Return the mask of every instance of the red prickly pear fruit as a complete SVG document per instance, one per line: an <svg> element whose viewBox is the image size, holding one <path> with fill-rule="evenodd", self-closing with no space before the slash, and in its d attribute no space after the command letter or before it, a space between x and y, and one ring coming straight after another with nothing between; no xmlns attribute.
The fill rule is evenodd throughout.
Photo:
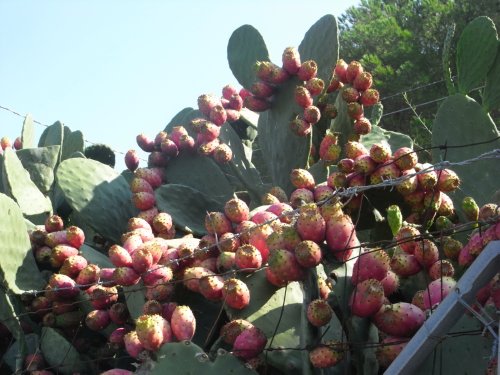
<svg viewBox="0 0 500 375"><path fill-rule="evenodd" d="M152 194L154 193L154 191L152 187L149 183L149 182L144 179L136 177L134 177L131 182L130 185L131 192L134 193L144 192Z"/></svg>
<svg viewBox="0 0 500 375"><path fill-rule="evenodd" d="M189 153L195 151L196 147L196 142L193 137L192 137L188 135L182 135L179 139L179 146L178 144L179 151L183 151Z"/></svg>
<svg viewBox="0 0 500 375"><path fill-rule="evenodd" d="M249 220L249 208L245 201L238 198L232 198L226 202L224 208L224 212L227 218L234 223L238 224L245 220Z"/></svg>
<svg viewBox="0 0 500 375"><path fill-rule="evenodd" d="M319 156L322 161L329 165L334 164L339 159L341 151L341 147L337 144L338 140L338 136L335 134L328 131L325 135L320 144L319 152Z"/></svg>
<svg viewBox="0 0 500 375"><path fill-rule="evenodd" d="M202 142L209 142L219 137L220 133L220 126L216 125L215 123L209 122L207 120L207 122L202 125L201 125L199 133L200 134L202 135Z"/></svg>
<svg viewBox="0 0 500 375"><path fill-rule="evenodd" d="M222 288L223 299L228 306L235 309L240 310L248 306L250 299L250 292L246 284L241 280L234 278L230 278L225 281L223 289Z"/></svg>
<svg viewBox="0 0 500 375"><path fill-rule="evenodd" d="M242 269L259 269L262 265L262 256L259 250L255 246L248 244L244 244L239 247L236 251L235 256L235 264L237 268Z"/></svg>
<svg viewBox="0 0 500 375"><path fill-rule="evenodd" d="M253 326L253 327L248 328L239 334L234 341L233 346L233 354L238 357L245 359L249 359L257 357L264 349L267 342L267 339L264 333L257 327Z"/></svg>
<svg viewBox="0 0 500 375"><path fill-rule="evenodd" d="M149 300L144 303L142 311L144 315L153 315L155 314L162 315L163 309L163 308L162 304L158 301L153 299L154 300Z"/></svg>
<svg viewBox="0 0 500 375"><path fill-rule="evenodd" d="M159 167L163 168L167 166L170 159L170 157L164 153L160 151L154 151L149 154L148 159L148 166L151 167Z"/></svg>
<svg viewBox="0 0 500 375"><path fill-rule="evenodd" d="M67 245L68 243L66 234L66 230L60 230L62 231L58 231L50 233L46 233L45 238L44 236L45 244L46 245L50 247L53 248L58 245Z"/></svg>
<svg viewBox="0 0 500 375"><path fill-rule="evenodd" d="M116 303L118 299L118 290L114 287L105 287L101 285L98 285L93 288L89 294L91 305L96 309L105 309L109 308L112 304Z"/></svg>
<svg viewBox="0 0 500 375"><path fill-rule="evenodd" d="M409 254L414 254L415 244L416 246L416 240L421 235L417 228L410 226L403 226L398 232L395 237L398 245L402 250Z"/></svg>
<svg viewBox="0 0 500 375"><path fill-rule="evenodd" d="M415 256L404 252L399 251L394 253L390 263L391 269L394 272L399 276L404 277L410 276L419 273L422 267Z"/></svg>
<svg viewBox="0 0 500 375"><path fill-rule="evenodd" d="M114 349L118 349L124 347L124 338L128 331L127 329L123 327L119 327L112 331L108 339L108 340L112 345Z"/></svg>
<svg viewBox="0 0 500 375"><path fill-rule="evenodd" d="M177 156L179 152L179 148L177 144L170 139L166 139L161 143L160 148L163 154L169 157L175 157Z"/></svg>
<svg viewBox="0 0 500 375"><path fill-rule="evenodd" d="M229 100L229 109L231 109L235 111L240 112L243 107L244 101L244 100L240 94L234 94ZM228 111L228 109L225 110Z"/></svg>
<svg viewBox="0 0 500 375"><path fill-rule="evenodd" d="M290 179L293 185L297 188L304 188L312 190L315 186L315 183L314 178L310 172L304 169L293 169L291 173L290 174Z"/></svg>
<svg viewBox="0 0 500 375"><path fill-rule="evenodd" d="M280 278L274 274L270 268L265 268L265 275L268 282L273 285L279 288L286 286L288 283L288 281L281 278Z"/></svg>
<svg viewBox="0 0 500 375"><path fill-rule="evenodd" d="M302 240L310 240L319 243L324 242L326 227L326 223L322 216L318 207L313 203L310 204L307 204L300 207L299 213L296 224L296 229L300 236Z"/></svg>
<svg viewBox="0 0 500 375"><path fill-rule="evenodd" d="M341 94L343 100L348 103L357 102L360 96L360 94L358 90L353 87L344 87Z"/></svg>
<svg viewBox="0 0 500 375"><path fill-rule="evenodd" d="M398 275L394 272L390 270L389 270L386 275L381 281L382 285L384 289L384 295L387 297L391 295L398 289L399 285L399 279Z"/></svg>
<svg viewBox="0 0 500 375"><path fill-rule="evenodd" d="M450 261L446 260L439 260L433 264L432 265L429 269L428 272L431 279L432 280L436 280L442 277L443 276L453 277L454 275L454 269L453 265Z"/></svg>
<svg viewBox="0 0 500 375"><path fill-rule="evenodd" d="M305 86L309 91L312 96L316 96L322 93L324 89L325 85L324 81L321 79L316 77L311 79L306 82Z"/></svg>
<svg viewBox="0 0 500 375"><path fill-rule="evenodd" d="M406 147L401 147L394 152L393 157L395 163L399 169L403 171L415 168L418 162L418 158L416 153L410 148Z"/></svg>
<svg viewBox="0 0 500 375"><path fill-rule="evenodd" d="M269 236L273 233L273 228L269 225L259 225L249 233L248 243L256 247L261 254L262 258L262 264L266 264L269 254L269 248L267 245L267 240Z"/></svg>
<svg viewBox="0 0 500 375"><path fill-rule="evenodd" d="M426 318L425 313L418 307L410 303L401 302L389 305L383 305L372 318L372 320L379 330L391 336L402 337L411 337L422 325Z"/></svg>
<svg viewBox="0 0 500 375"><path fill-rule="evenodd" d="M76 226L71 226L66 229L66 235L67 243L75 248L79 249L83 244L85 239L85 235L82 229Z"/></svg>
<svg viewBox="0 0 500 375"><path fill-rule="evenodd" d="M248 89L242 88L241 88L239 92L239 94L243 100L244 98L250 95L251 95L250 91L246 90Z"/></svg>
<svg viewBox="0 0 500 375"><path fill-rule="evenodd" d="M162 305L162 311L160 315L169 322L171 321L172 315L175 310L177 306L177 303L175 302L167 302Z"/></svg>
<svg viewBox="0 0 500 375"><path fill-rule="evenodd" d="M257 81L252 84L250 88L251 93L255 96L261 98L267 98L271 97L274 93L274 87L271 85L265 82L261 81Z"/></svg>
<svg viewBox="0 0 500 375"><path fill-rule="evenodd" d="M307 108L313 104L313 99L311 94L307 88L304 86L300 85L295 88L295 90L294 97L297 104L303 108Z"/></svg>
<svg viewBox="0 0 500 375"><path fill-rule="evenodd" d="M380 98L379 92L376 89L370 88L365 91L363 91L360 97L360 102L363 106L367 107L372 106L379 102Z"/></svg>
<svg viewBox="0 0 500 375"><path fill-rule="evenodd" d="M198 293L200 292L199 287L199 280L206 276L211 276L215 273L203 267L188 267L190 268L185 268L183 276L183 283L186 288L194 292Z"/></svg>
<svg viewBox="0 0 500 375"><path fill-rule="evenodd" d="M218 247L221 252L235 252L237 248L241 245L239 238L233 233L227 232L220 236L219 240Z"/></svg>
<svg viewBox="0 0 500 375"><path fill-rule="evenodd" d="M314 194L311 190L303 188L299 188L299 189L294 190L290 196L290 201L292 208L296 208L305 204L312 203L314 202Z"/></svg>
<svg viewBox="0 0 500 375"><path fill-rule="evenodd" d="M364 252L360 254L353 266L353 271L351 281L355 285L362 281L369 279L374 279L381 281L387 274L390 268L390 259L386 252L383 249L379 248L377 249L368 249Z"/></svg>
<svg viewBox="0 0 500 375"><path fill-rule="evenodd" d="M231 148L226 144L219 144L214 150L212 155L215 161L220 164L225 164L232 160L233 154Z"/></svg>
<svg viewBox="0 0 500 375"><path fill-rule="evenodd" d="M216 275L211 276L202 277L199 281L199 290L202 295L207 299L213 301L218 301L222 300L223 296L222 297L222 292L224 285L224 281L223 277Z"/></svg>
<svg viewBox="0 0 500 375"><path fill-rule="evenodd" d="M115 267L131 267L132 265L132 259L130 253L124 248L120 246L115 244L110 247L108 251L108 255L111 262Z"/></svg>
<svg viewBox="0 0 500 375"><path fill-rule="evenodd" d="M132 357L134 358L138 358L140 353L145 349L145 348L139 339L136 331L131 331L124 336L124 343L126 352Z"/></svg>
<svg viewBox="0 0 500 375"><path fill-rule="evenodd" d="M139 340L146 350L157 351L161 345L172 340L172 331L169 322L160 315L156 314L154 315L141 315L136 321L136 330Z"/></svg>
<svg viewBox="0 0 500 375"><path fill-rule="evenodd" d="M350 297L350 305L353 315L361 317L368 317L374 315L383 305L385 295L383 287L380 281L373 279L367 279L357 284Z"/></svg>
<svg viewBox="0 0 500 375"><path fill-rule="evenodd" d="M293 47L286 47L282 55L282 67L288 74L293 75L297 74L301 66L301 61L299 52L297 48Z"/></svg>
<svg viewBox="0 0 500 375"><path fill-rule="evenodd" d="M64 223L61 217L57 215L50 215L45 221L45 222L44 226L47 233L49 233L58 231L62 231L64 227Z"/></svg>
<svg viewBox="0 0 500 375"><path fill-rule="evenodd" d="M93 331L100 331L107 327L110 323L109 313L108 310L93 310L88 313L85 319L85 324L86 322L87 327Z"/></svg>
<svg viewBox="0 0 500 375"><path fill-rule="evenodd" d="M364 91L368 89L372 86L373 80L372 75L368 72L361 72L361 73L357 75L353 82L353 87L360 91Z"/></svg>
<svg viewBox="0 0 500 375"><path fill-rule="evenodd" d="M354 124L354 132L359 135L365 135L370 133L372 128L372 125L370 121L365 117L360 117L362 118L357 119Z"/></svg>
<svg viewBox="0 0 500 375"><path fill-rule="evenodd" d="M329 323L333 315L333 311L328 302L322 299L317 299L312 301L308 304L306 313L309 323L316 327L320 327L325 325Z"/></svg>
<svg viewBox="0 0 500 375"><path fill-rule="evenodd" d="M321 118L321 113L319 108L313 105L312 105L305 108L304 107L303 116L304 120L310 124L313 125L319 122Z"/></svg>
<svg viewBox="0 0 500 375"><path fill-rule="evenodd" d="M71 256L76 255L79 253L78 249L68 245L58 245L53 248L52 247L50 261L52 267L56 268L60 268L65 260Z"/></svg>
<svg viewBox="0 0 500 375"><path fill-rule="evenodd" d="M222 105L217 105L211 109L209 116L210 120L217 126L221 126L225 123L227 119L227 115L226 111Z"/></svg>
<svg viewBox="0 0 500 375"><path fill-rule="evenodd" d="M213 154L217 146L219 146L220 142L218 138L217 138L213 140L212 141L203 143L198 146L198 154L202 155L203 156L209 156Z"/></svg>
<svg viewBox="0 0 500 375"><path fill-rule="evenodd" d="M257 112L263 112L267 110L271 107L271 103L268 100L250 95L245 98L243 102L243 107L245 107L252 111Z"/></svg>
<svg viewBox="0 0 500 375"><path fill-rule="evenodd" d="M303 279L304 275L304 270L299 264L296 259L294 254L287 250L282 249L278 249L271 252L268 259L269 267L273 273L280 279L288 281L297 281Z"/></svg>
<svg viewBox="0 0 500 375"><path fill-rule="evenodd" d="M396 337L388 336L383 339L379 345L376 350L376 357L380 366L383 368L387 368L396 358L402 351L407 344L407 339Z"/></svg>
<svg viewBox="0 0 500 375"><path fill-rule="evenodd" d="M297 261L302 267L307 268L316 267L320 263L322 258L321 249L317 243L309 240L306 240L299 243L295 248L295 257Z"/></svg>
<svg viewBox="0 0 500 375"><path fill-rule="evenodd" d="M374 171L376 167L376 163L373 161L369 155L361 155L354 159L354 171L361 174L366 174L364 175L370 174Z"/></svg>
<svg viewBox="0 0 500 375"><path fill-rule="evenodd" d="M79 286L81 289L85 289L89 286L97 282L99 278L100 274L100 267L94 264L90 263L83 269L82 269L76 278L76 282Z"/></svg>
<svg viewBox="0 0 500 375"><path fill-rule="evenodd" d="M169 281L173 278L173 272L171 268L167 266L158 265L154 265L141 275L143 281L146 286L154 286L157 282L161 280L161 282L165 283Z"/></svg>
<svg viewBox="0 0 500 375"><path fill-rule="evenodd" d="M257 61L254 66L257 78L258 78L264 81L269 82L272 74L274 64L268 61Z"/></svg>
<svg viewBox="0 0 500 375"><path fill-rule="evenodd" d="M328 86L326 90L326 93L331 93L343 88L344 86L344 84L336 74L334 74L330 80Z"/></svg>
<svg viewBox="0 0 500 375"><path fill-rule="evenodd" d="M230 345L233 345L237 337L244 331L250 328L254 327L253 324L243 319L236 319L230 321L223 326L220 331L220 336L224 342Z"/></svg>
<svg viewBox="0 0 500 375"><path fill-rule="evenodd" d="M314 191L314 198L315 202L319 202L322 204L329 200L333 195L334 191L331 187L324 183L323 184L315 186Z"/></svg>
<svg viewBox="0 0 500 375"><path fill-rule="evenodd" d="M160 131L155 137L154 142L156 151L160 151L161 149L161 143L167 139L168 139L168 133L165 131Z"/></svg>
<svg viewBox="0 0 500 375"><path fill-rule="evenodd" d="M206 214L205 221L205 228L209 234L216 234L220 236L224 233L228 232L232 232L232 225L230 220L226 217L224 213L220 212L214 212L210 212Z"/></svg>
<svg viewBox="0 0 500 375"><path fill-rule="evenodd" d="M233 86L229 84L226 84L222 89L222 95L224 98L229 100L232 96L233 95L238 94L238 90Z"/></svg>
<svg viewBox="0 0 500 375"><path fill-rule="evenodd" d="M132 253L132 266L134 270L138 274L142 273L149 269L153 264L153 257L150 251L146 249L141 247Z"/></svg>
<svg viewBox="0 0 500 375"><path fill-rule="evenodd" d="M272 66L271 74L268 80L268 82L275 85L279 85L287 81L290 77L288 73L282 68L274 64Z"/></svg>
<svg viewBox="0 0 500 375"><path fill-rule="evenodd" d="M192 311L189 306L180 305L175 308L172 314L170 322L172 333L178 341L188 340L189 342L194 336L196 328L196 320L194 315Z"/></svg>
<svg viewBox="0 0 500 375"><path fill-rule="evenodd" d="M430 190L434 188L437 184L437 172L433 168L432 164L428 163L420 164L416 164L415 168L417 172L422 172L417 175L417 179L420 187L424 190ZM423 171L427 171L424 174Z"/></svg>
<svg viewBox="0 0 500 375"><path fill-rule="evenodd" d="M61 274L53 274L50 278L48 283L57 296L61 298L71 298L76 296L79 292L78 288L74 280L68 276Z"/></svg>
<svg viewBox="0 0 500 375"><path fill-rule="evenodd" d="M299 80L303 81L307 81L311 79L316 77L318 68L317 63L313 60L309 60L302 62L302 63L297 73Z"/></svg>
<svg viewBox="0 0 500 375"><path fill-rule="evenodd" d="M418 262L425 268L430 268L433 264L439 260L439 252L437 247L431 240L423 239L416 241L414 251L414 255Z"/></svg>
<svg viewBox="0 0 500 375"><path fill-rule="evenodd" d="M353 251L359 244L357 237L355 228L349 215L340 215L334 218L333 218L326 223L326 239L328 248L338 260L346 261L350 258Z"/></svg>
<svg viewBox="0 0 500 375"><path fill-rule="evenodd" d="M236 233L240 235L240 240L241 244L248 243L249 243L249 240L252 228L256 228L257 226L255 223L249 220L244 220L238 224L235 230Z"/></svg>
<svg viewBox="0 0 500 375"><path fill-rule="evenodd" d="M140 193L134 193L132 197L133 204L140 210L147 210L151 208L155 205L156 201L155 195L150 193L142 192L138 192Z"/></svg>
<svg viewBox="0 0 500 375"><path fill-rule="evenodd" d="M309 360L311 364L314 368L326 368L333 367L343 360L345 350L339 342L331 340L313 349L309 353Z"/></svg>
<svg viewBox="0 0 500 375"><path fill-rule="evenodd" d="M137 134L136 140L138 145L143 151L147 152L151 152L155 150L155 145L153 140L144 134L142 133L138 135Z"/></svg>
<svg viewBox="0 0 500 375"><path fill-rule="evenodd" d="M365 155L370 154L369 153L365 146L362 144L358 142L354 141L348 141L345 145L345 151L346 157L353 160L362 155Z"/></svg>
<svg viewBox="0 0 500 375"><path fill-rule="evenodd" d="M337 75L341 82L346 83L348 82L346 78L346 76L348 65L343 59L338 59L336 65L334 68L334 74Z"/></svg>
<svg viewBox="0 0 500 375"><path fill-rule="evenodd" d="M386 142L382 142L380 143L376 143L372 145L369 151L370 156L375 162L380 164L389 161L392 155L390 145Z"/></svg>
<svg viewBox="0 0 500 375"><path fill-rule="evenodd" d="M156 168L138 168L135 172L135 177L137 178L141 178L145 180L150 184L153 189L155 189L161 185L162 181L162 175L160 169Z"/></svg>
<svg viewBox="0 0 500 375"><path fill-rule="evenodd" d="M67 258L66 258L61 267L59 273L66 275L74 279L88 264L87 260L83 256L77 255L73 255Z"/></svg>
<svg viewBox="0 0 500 375"><path fill-rule="evenodd" d="M171 215L167 213L163 212L161 212L154 216L152 223L152 225L153 229L157 232L162 232L167 231L171 229L173 224Z"/></svg>
<svg viewBox="0 0 500 375"><path fill-rule="evenodd" d="M118 325L122 325L126 323L130 316L127 307L124 303L119 302L112 304L109 310L108 309L109 313L110 320L114 323Z"/></svg>
<svg viewBox="0 0 500 375"><path fill-rule="evenodd" d="M130 232L123 236L122 237L122 247L128 251L130 255L131 254L144 243L140 234Z"/></svg>
<svg viewBox="0 0 500 375"><path fill-rule="evenodd" d="M312 129L312 125L304 119L300 117L296 117L296 118L290 121L289 125L291 132L300 137L303 137L311 133Z"/></svg>
<svg viewBox="0 0 500 375"><path fill-rule="evenodd" d="M460 183L460 180L457 174L453 171L449 169L444 169L439 172L438 173L438 189L443 192L450 192L455 190L459 187Z"/></svg>
<svg viewBox="0 0 500 375"><path fill-rule="evenodd" d="M423 295L424 301L424 306L426 310L429 309L434 308L454 289L456 285L456 281L451 277L444 276L440 278L431 282L428 286Z"/></svg>
<svg viewBox="0 0 500 375"><path fill-rule="evenodd" d="M220 99L211 94L204 94L199 96L197 100L198 108L205 116L209 116L212 109L216 106L221 104Z"/></svg>
<svg viewBox="0 0 500 375"><path fill-rule="evenodd" d="M16 137L16 138L13 144L13 148L16 150L21 150L23 146L21 137Z"/></svg>
<svg viewBox="0 0 500 375"><path fill-rule="evenodd" d="M99 280L104 284L108 286L115 286L116 284L113 280L113 275L115 270L114 266L113 268L104 268L100 269L99 276Z"/></svg>
<svg viewBox="0 0 500 375"><path fill-rule="evenodd" d="M45 367L45 361L43 357L40 353L37 353L33 354L27 354L24 360L24 367L26 371L30 372L30 373L34 371L41 370Z"/></svg>
<svg viewBox="0 0 500 375"><path fill-rule="evenodd" d="M129 149L125 155L124 159L126 167L132 172L133 172L138 168L140 161L138 153L133 149Z"/></svg>
<svg viewBox="0 0 500 375"><path fill-rule="evenodd" d="M346 69L346 75L345 75L347 82L351 83L351 82L355 81L355 80L359 74L363 73L363 68L360 62L356 61L351 61L348 65Z"/></svg>
<svg viewBox="0 0 500 375"><path fill-rule="evenodd" d="M347 113L349 117L355 120L356 120L360 119L364 117L364 110L362 105L357 102L351 102L347 104Z"/></svg>
<svg viewBox="0 0 500 375"><path fill-rule="evenodd" d="M117 285L128 286L134 285L138 283L140 279L140 275L131 267L117 267L113 274L113 280Z"/></svg>
<svg viewBox="0 0 500 375"><path fill-rule="evenodd" d="M227 271L231 269L235 266L235 252L222 252L218 255L216 265L217 269L219 272L223 272Z"/></svg>

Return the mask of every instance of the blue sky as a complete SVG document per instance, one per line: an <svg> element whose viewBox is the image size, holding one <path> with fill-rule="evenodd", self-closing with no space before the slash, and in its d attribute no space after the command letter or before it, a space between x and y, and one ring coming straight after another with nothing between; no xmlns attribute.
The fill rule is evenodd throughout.
<svg viewBox="0 0 500 375"><path fill-rule="evenodd" d="M141 132L154 137L178 111L187 106L196 107L196 98L203 93L220 93L224 84L238 85L227 64L226 49L228 39L234 30L244 24L250 24L257 28L263 36L273 61L280 63L282 50L288 46L298 46L304 34L312 24L325 14L339 16L350 6L358 4L357 0L340 1L291 0L215 1L102 1L0 1L0 106L8 107L23 114L30 113L35 119L48 125L59 119L73 130L81 130L88 141L107 144L120 152L137 147L134 137ZM13 139L21 133L22 119L0 109L0 135ZM117 154L117 169L124 168L122 155ZM37 135L41 134L42 127L37 125Z"/></svg>

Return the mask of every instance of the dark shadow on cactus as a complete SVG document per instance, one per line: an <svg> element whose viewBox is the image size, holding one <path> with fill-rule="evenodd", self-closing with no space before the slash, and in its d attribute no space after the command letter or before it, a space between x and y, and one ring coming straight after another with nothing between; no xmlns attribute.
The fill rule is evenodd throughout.
<svg viewBox="0 0 500 375"><path fill-rule="evenodd" d="M116 159L114 151L108 146L104 144L96 144L85 148L84 154L86 158L95 160L114 168Z"/></svg>

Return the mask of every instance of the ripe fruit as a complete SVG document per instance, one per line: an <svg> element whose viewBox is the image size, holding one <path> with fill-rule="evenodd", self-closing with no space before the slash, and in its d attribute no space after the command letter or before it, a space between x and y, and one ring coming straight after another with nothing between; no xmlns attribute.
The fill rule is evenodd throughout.
<svg viewBox="0 0 500 375"><path fill-rule="evenodd" d="M175 308L172 314L170 321L171 328L172 332L178 341L187 340L191 340L194 336L196 328L196 320L194 315L190 307L184 305L180 305Z"/></svg>
<svg viewBox="0 0 500 375"><path fill-rule="evenodd" d="M328 342L311 350L309 354L309 359L313 367L318 368L325 368L332 367L339 363L344 357L344 352L341 347L340 343L333 341L328 341Z"/></svg>
<svg viewBox="0 0 500 375"><path fill-rule="evenodd" d="M265 346L267 342L267 339L263 332L258 328L253 326L244 330L238 335L234 341L233 346L233 352L235 356L245 359L249 359L253 358L257 356L263 351Z"/></svg>
<svg viewBox="0 0 500 375"><path fill-rule="evenodd" d="M141 315L136 321L136 327L137 337L146 350L156 351L163 343L170 342L172 338L172 331L169 322L160 315L156 314L152 315Z"/></svg>
<svg viewBox="0 0 500 375"><path fill-rule="evenodd" d="M222 289L223 299L227 305L235 309L240 310L244 308L249 305L250 299L250 293L248 288L246 284L242 281L238 279L234 278L229 278L224 283L224 288Z"/></svg>
<svg viewBox="0 0 500 375"><path fill-rule="evenodd" d="M383 305L377 313L372 318L372 320L379 330L389 335L399 337L411 337L422 325L426 318L424 312L418 307L412 304L403 302L399 302L399 303Z"/></svg>
<svg viewBox="0 0 500 375"><path fill-rule="evenodd" d="M357 284L350 297L350 306L353 314L360 317L368 317L376 313L381 307L384 301L384 290L381 282L375 279L367 279Z"/></svg>
<svg viewBox="0 0 500 375"><path fill-rule="evenodd" d="M322 299L318 299L310 302L307 308L307 319L312 325L316 327L320 327L325 325L329 323L333 315L333 311L328 302Z"/></svg>

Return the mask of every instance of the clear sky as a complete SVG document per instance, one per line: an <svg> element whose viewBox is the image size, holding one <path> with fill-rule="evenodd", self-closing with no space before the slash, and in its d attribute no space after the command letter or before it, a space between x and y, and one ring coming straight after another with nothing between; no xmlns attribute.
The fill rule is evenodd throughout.
<svg viewBox="0 0 500 375"><path fill-rule="evenodd" d="M48 125L59 119L73 130L81 130L88 141L107 144L116 150L125 152L129 149L138 148L134 138L141 132L154 137L178 111L187 106L196 107L196 98L203 93L220 94L224 84L239 85L228 67L226 49L230 34L242 24L251 24L259 30L266 42L272 61L280 64L282 50L288 46L298 46L304 34L312 24L325 14L339 16L350 6L358 4L359 0L305 0L199 1L195 0L175 1L160 0L68 1L16 1L0 0L0 106L8 107L23 114L31 113L34 119ZM23 119L0 109L0 135L13 139L20 134ZM117 154L117 169L124 169L123 155ZM37 136L44 129L37 125Z"/></svg>

